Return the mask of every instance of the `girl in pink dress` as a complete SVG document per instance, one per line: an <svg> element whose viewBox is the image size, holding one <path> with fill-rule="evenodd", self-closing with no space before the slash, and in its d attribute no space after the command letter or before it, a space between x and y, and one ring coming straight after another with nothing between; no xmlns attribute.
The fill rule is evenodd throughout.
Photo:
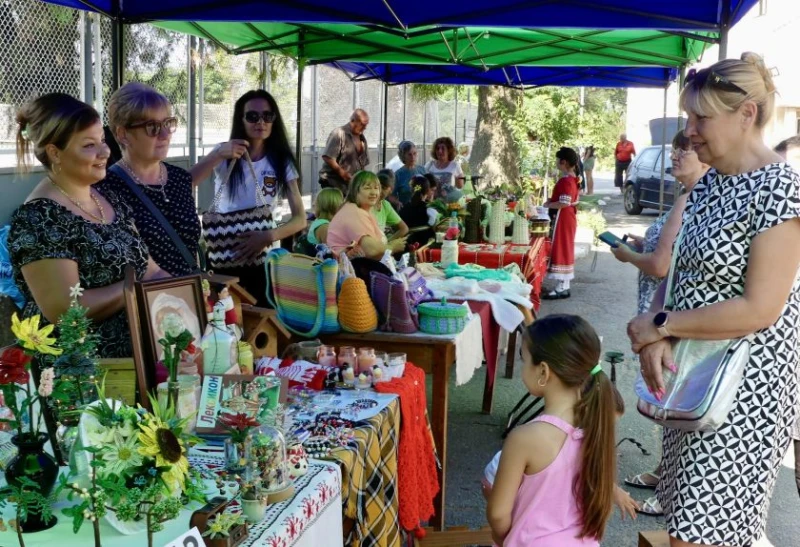
<svg viewBox="0 0 800 547"><path fill-rule="evenodd" d="M599 364L601 346L594 329L580 317L568 315L550 315L535 322L528 328L524 337L522 378L531 394L545 399L544 413L531 422L513 430L505 442L487 508L487 515L495 543L503 547L574 547L598 546L612 510L616 467L614 443L615 409L614 388Z"/></svg>

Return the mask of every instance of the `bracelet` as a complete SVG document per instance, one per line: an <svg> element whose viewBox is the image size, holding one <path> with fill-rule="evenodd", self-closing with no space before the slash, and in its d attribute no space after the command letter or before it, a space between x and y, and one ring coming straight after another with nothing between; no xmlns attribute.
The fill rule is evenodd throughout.
<svg viewBox="0 0 800 547"><path fill-rule="evenodd" d="M378 402L373 399L358 399L353 402L346 407L354 411L363 410L367 410L378 406Z"/></svg>

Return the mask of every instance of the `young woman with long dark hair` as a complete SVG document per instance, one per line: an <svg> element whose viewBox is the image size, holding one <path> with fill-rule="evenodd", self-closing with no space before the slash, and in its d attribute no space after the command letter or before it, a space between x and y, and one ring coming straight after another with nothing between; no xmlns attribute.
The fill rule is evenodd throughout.
<svg viewBox="0 0 800 547"><path fill-rule="evenodd" d="M255 208L265 202L274 210L278 198L288 199L292 217L290 221L280 226L273 220L271 229L250 232L239 236L239 240L234 249L236 260L251 261L266 251L275 243L304 229L307 223L298 180L297 161L292 152L278 105L271 94L263 90L250 90L235 102L231 133L231 142L220 146L210 154L214 157L222 147L234 145L233 157L241 157L246 149L254 165L256 179L243 161L238 161L234 167L229 180L223 188L229 160L216 159L214 168L215 196L221 189L221 197L215 210L223 214ZM266 306L266 275L263 266L232 266L213 269L217 273L239 277L241 285L257 298L259 305ZM256 192L260 192L265 201L256 200Z"/></svg>

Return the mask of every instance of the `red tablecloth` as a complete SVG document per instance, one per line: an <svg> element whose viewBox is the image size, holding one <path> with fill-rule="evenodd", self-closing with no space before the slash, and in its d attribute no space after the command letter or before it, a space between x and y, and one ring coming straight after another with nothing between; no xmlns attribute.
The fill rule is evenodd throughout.
<svg viewBox="0 0 800 547"><path fill-rule="evenodd" d="M488 244L473 244L459 243L459 264L476 264L489 268L500 268L514 263L518 264L527 281L533 288L530 298L537 312L541 301L541 285L546 273L550 247L550 241L543 237L532 240L530 245L520 245L506 244L502 245ZM441 258L441 249L426 249L421 252L422 261L429 262L439 262Z"/></svg>

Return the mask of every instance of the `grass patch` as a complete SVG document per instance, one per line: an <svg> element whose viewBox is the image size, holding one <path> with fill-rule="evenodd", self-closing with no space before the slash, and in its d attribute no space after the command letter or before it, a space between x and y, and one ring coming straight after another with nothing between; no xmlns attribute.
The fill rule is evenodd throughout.
<svg viewBox="0 0 800 547"><path fill-rule="evenodd" d="M578 204L578 210L583 211L590 210L594 208L599 208L598 202L607 196L600 195L596 194L590 195L581 195Z"/></svg>

